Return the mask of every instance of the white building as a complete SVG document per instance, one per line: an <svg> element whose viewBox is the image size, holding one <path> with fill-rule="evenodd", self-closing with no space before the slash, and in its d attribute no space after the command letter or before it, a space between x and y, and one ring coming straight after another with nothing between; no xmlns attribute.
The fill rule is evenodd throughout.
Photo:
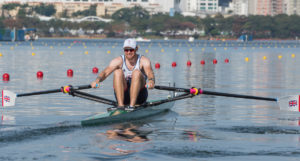
<svg viewBox="0 0 300 161"><path fill-rule="evenodd" d="M285 11L288 15L292 15L295 14L300 15L300 0L285 0Z"/></svg>
<svg viewBox="0 0 300 161"><path fill-rule="evenodd" d="M179 7L182 14L187 15L191 15L208 14L213 14L221 11L221 9L218 4L219 4L218 0L182 0L178 2Z"/></svg>
<svg viewBox="0 0 300 161"><path fill-rule="evenodd" d="M248 10L249 6L248 4L248 0L234 0L228 5L233 8L229 8L232 9L233 13L233 14L238 15L243 15L248 16L249 12Z"/></svg>

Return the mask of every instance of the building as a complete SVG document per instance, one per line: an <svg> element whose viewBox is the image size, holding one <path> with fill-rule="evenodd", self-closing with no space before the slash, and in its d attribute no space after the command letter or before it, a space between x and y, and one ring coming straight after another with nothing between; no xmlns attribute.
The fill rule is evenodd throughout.
<svg viewBox="0 0 300 161"><path fill-rule="evenodd" d="M160 12L169 12L171 7L175 8L174 7L174 5L176 0L171 0L175 2L170 4L170 0L1 0L0 3L0 8L3 4L12 3L29 4L30 6L34 6L39 5L43 3L53 4L56 8L57 12L56 16L59 17L63 12L67 12L68 16L75 12L80 11L82 11L88 9L92 5L97 5L97 10L96 8L97 16L111 15L118 10L127 7L140 6L146 9L150 14L154 14ZM17 12L16 10L14 14L10 14L10 15L15 16Z"/></svg>
<svg viewBox="0 0 300 161"><path fill-rule="evenodd" d="M239 15L243 15L248 16L249 12L248 10L249 10L248 0L233 0L229 5L230 9L234 14Z"/></svg>
<svg viewBox="0 0 300 161"><path fill-rule="evenodd" d="M221 11L221 7L219 7L218 2L219 4L219 0L180 0L182 1L178 1L177 4L179 7L180 12L184 15L191 15L208 14L214 14Z"/></svg>
<svg viewBox="0 0 300 161"><path fill-rule="evenodd" d="M298 0L286 0L285 5L285 13L289 15L291 15L295 14L300 15L300 1Z"/></svg>
<svg viewBox="0 0 300 161"><path fill-rule="evenodd" d="M234 0L230 3L229 7L230 6L234 14L239 15L247 15L245 16L252 15L265 15L263 16L269 15L273 16L275 15L282 14L286 13L286 2L290 0Z"/></svg>

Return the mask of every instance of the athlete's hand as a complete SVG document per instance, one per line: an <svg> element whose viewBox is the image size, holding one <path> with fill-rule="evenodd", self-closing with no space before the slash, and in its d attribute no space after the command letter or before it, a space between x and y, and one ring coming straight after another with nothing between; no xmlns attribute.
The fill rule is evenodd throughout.
<svg viewBox="0 0 300 161"><path fill-rule="evenodd" d="M153 80L149 80L145 86L145 87L149 89L153 89L155 85L155 82Z"/></svg>
<svg viewBox="0 0 300 161"><path fill-rule="evenodd" d="M91 87L94 88L99 88L100 87L100 83L98 83L95 81L91 83Z"/></svg>

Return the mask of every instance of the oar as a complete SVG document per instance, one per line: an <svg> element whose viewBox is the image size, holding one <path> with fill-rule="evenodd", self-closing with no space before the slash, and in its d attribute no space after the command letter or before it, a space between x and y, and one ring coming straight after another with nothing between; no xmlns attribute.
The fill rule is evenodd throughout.
<svg viewBox="0 0 300 161"><path fill-rule="evenodd" d="M300 112L300 103L299 105L300 99L300 95L295 95L287 96L279 98L275 98L263 97L247 95L236 94L219 92L209 91L204 90L195 88L189 88L191 89L184 88L180 88L164 86L154 86L155 89L172 91L179 92L184 92L196 95L204 94L209 95L221 96L230 97L240 98L249 99L262 100L269 101L273 101L278 102L280 109L285 110L293 111L297 111Z"/></svg>
<svg viewBox="0 0 300 161"><path fill-rule="evenodd" d="M53 93L57 93L62 92L67 93L70 87L74 89L75 90L88 89L92 87L89 85L82 85L80 86L68 86L62 87L58 89L47 90L34 92L26 93L17 94L13 92L6 90L2 90L2 105L3 107L8 106L13 106L15 105L15 101L17 97L30 96L35 95L48 94Z"/></svg>

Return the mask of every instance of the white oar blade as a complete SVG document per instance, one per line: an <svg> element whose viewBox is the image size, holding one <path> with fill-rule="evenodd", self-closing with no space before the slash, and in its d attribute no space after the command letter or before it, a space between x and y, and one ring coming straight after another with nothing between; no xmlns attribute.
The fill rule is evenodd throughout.
<svg viewBox="0 0 300 161"><path fill-rule="evenodd" d="M13 106L15 105L16 95L16 94L10 91L6 90L2 90L2 106L4 107L9 106Z"/></svg>
<svg viewBox="0 0 300 161"><path fill-rule="evenodd" d="M278 101L279 106L281 110L296 111L300 112L300 103L299 105L300 99L300 95L290 95L292 96L288 96L280 98Z"/></svg>

